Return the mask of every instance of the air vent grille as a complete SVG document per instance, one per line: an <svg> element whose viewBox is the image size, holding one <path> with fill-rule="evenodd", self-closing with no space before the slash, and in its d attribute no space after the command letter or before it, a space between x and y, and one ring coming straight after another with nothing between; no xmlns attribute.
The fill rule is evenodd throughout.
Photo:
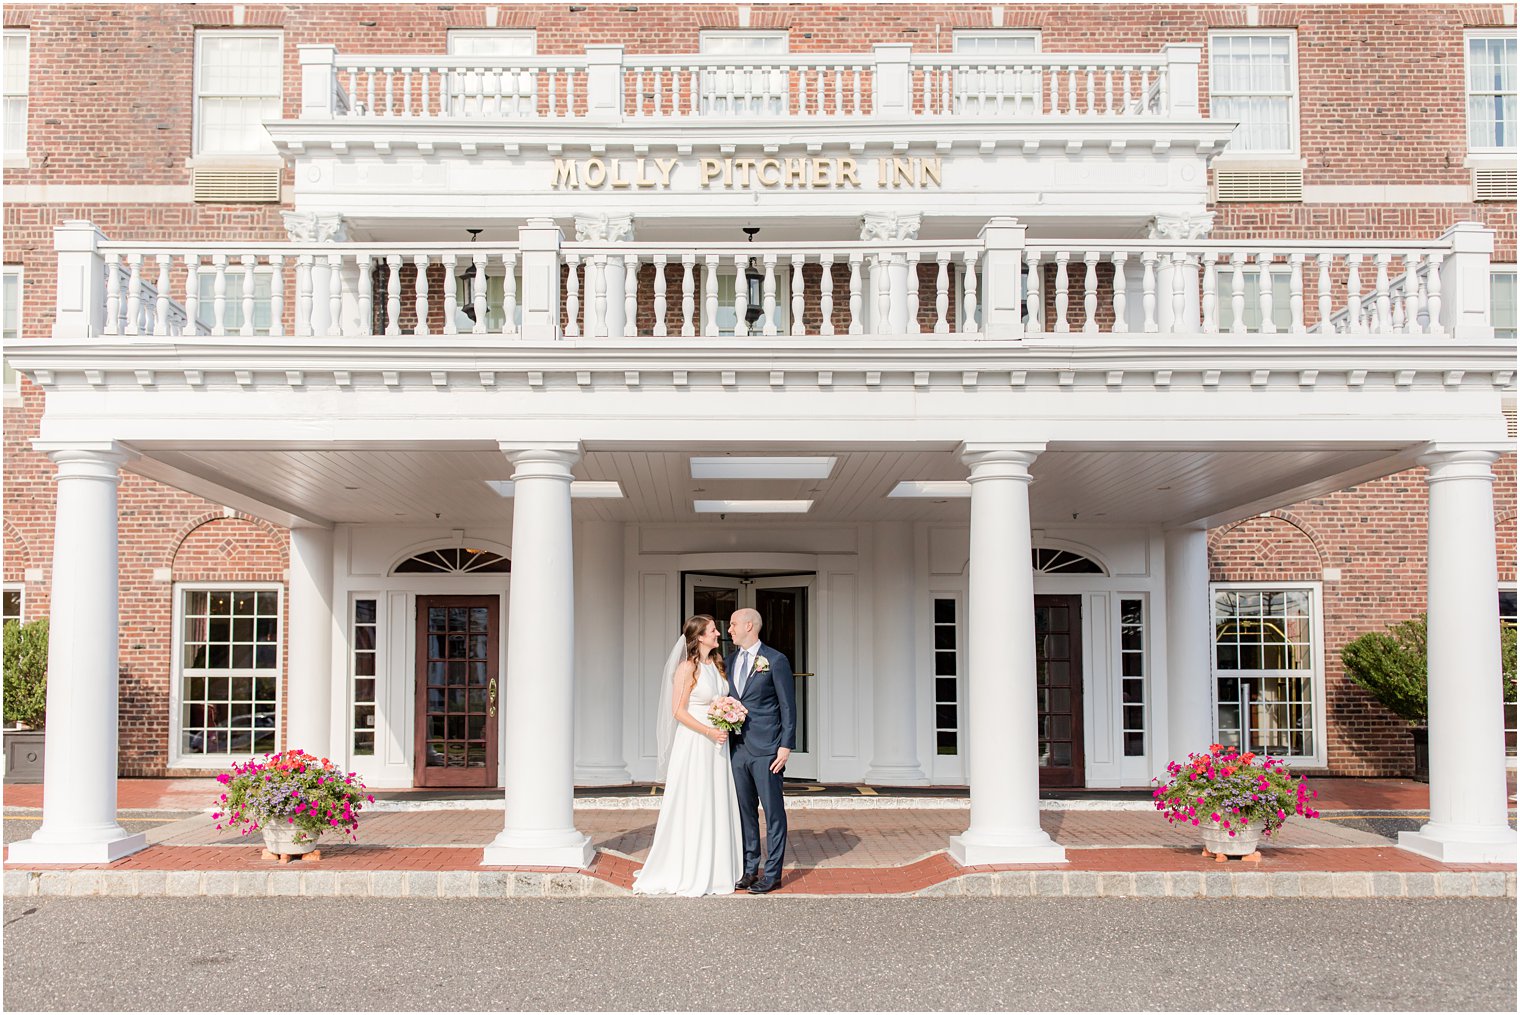
<svg viewBox="0 0 1520 1015"><path fill-rule="evenodd" d="M1512 202L1517 200L1517 171L1513 169L1475 169L1473 175L1473 184L1474 200L1482 202L1507 201Z"/></svg>
<svg viewBox="0 0 1520 1015"><path fill-rule="evenodd" d="M193 170L194 201L201 203L278 203L280 199L281 170L277 168L265 169L198 169Z"/></svg>
<svg viewBox="0 0 1520 1015"><path fill-rule="evenodd" d="M1506 423L1506 429L1508 438L1514 440L1520 437L1520 427L1517 427L1517 410L1515 405L1508 405L1503 408L1503 413Z"/></svg>
<svg viewBox="0 0 1520 1015"><path fill-rule="evenodd" d="M1217 170L1215 174L1216 198L1217 202L1301 202L1303 198L1303 172L1296 170Z"/></svg>

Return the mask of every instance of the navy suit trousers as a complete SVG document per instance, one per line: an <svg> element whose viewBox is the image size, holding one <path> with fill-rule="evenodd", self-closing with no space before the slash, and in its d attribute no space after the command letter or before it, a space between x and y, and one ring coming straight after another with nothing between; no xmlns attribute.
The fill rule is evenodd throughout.
<svg viewBox="0 0 1520 1015"><path fill-rule="evenodd" d="M787 837L787 820L784 805L781 775L771 772L769 767L775 758L774 751L761 755L752 753L741 743L732 748L731 761L740 813L744 853L744 871L748 873L762 868L757 803L764 808L766 820L766 852L764 858L764 873L767 880L780 879L783 868Z"/></svg>

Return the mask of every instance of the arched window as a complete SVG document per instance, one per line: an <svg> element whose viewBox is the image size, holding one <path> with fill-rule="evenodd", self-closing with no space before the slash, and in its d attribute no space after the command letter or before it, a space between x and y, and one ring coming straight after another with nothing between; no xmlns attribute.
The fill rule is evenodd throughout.
<svg viewBox="0 0 1520 1015"><path fill-rule="evenodd" d="M1032 551L1032 561L1034 572L1044 574L1105 574L1103 567L1095 561L1075 552L1057 548L1035 547Z"/></svg>
<svg viewBox="0 0 1520 1015"><path fill-rule="evenodd" d="M472 548L444 548L425 551L401 562L394 569L394 573L444 573L448 574L481 573L509 573L511 569L510 560L506 557L488 550Z"/></svg>

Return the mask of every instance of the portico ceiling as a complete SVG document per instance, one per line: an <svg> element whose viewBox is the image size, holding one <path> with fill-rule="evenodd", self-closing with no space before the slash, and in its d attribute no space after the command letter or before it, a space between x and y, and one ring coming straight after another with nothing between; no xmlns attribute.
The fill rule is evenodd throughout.
<svg viewBox="0 0 1520 1015"><path fill-rule="evenodd" d="M802 525L886 520L966 522L970 503L966 497L896 498L887 495L904 480L964 480L968 473L955 448L924 445L912 448L718 448L694 445L680 450L589 447L573 472L577 480L617 481L625 495L620 499L575 499L573 509L576 518L649 523ZM512 503L486 484L512 477L512 464L496 449L351 449L154 450L130 468L243 508L273 507L277 513L319 521L388 524L502 525L510 520ZM1031 506L1034 523L1077 522L1112 525L1168 525L1243 516L1344 487L1405 466L1393 448L1120 450L1054 447L1034 463ZM722 454L727 450L737 454L832 454L839 459L830 477L822 480L693 480L688 461L693 454ZM813 500L812 510L801 515L731 514L725 519L693 511L694 499Z"/></svg>

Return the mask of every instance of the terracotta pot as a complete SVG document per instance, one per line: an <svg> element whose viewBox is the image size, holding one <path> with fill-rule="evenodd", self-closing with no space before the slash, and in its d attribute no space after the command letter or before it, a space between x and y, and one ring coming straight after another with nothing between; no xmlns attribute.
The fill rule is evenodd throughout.
<svg viewBox="0 0 1520 1015"><path fill-rule="evenodd" d="M1261 834L1260 829L1249 824L1238 826L1232 822L1232 829L1224 829L1216 824L1200 825L1204 849L1213 854L1231 856L1246 856L1257 852ZM1230 831L1236 831L1235 835L1231 837Z"/></svg>

